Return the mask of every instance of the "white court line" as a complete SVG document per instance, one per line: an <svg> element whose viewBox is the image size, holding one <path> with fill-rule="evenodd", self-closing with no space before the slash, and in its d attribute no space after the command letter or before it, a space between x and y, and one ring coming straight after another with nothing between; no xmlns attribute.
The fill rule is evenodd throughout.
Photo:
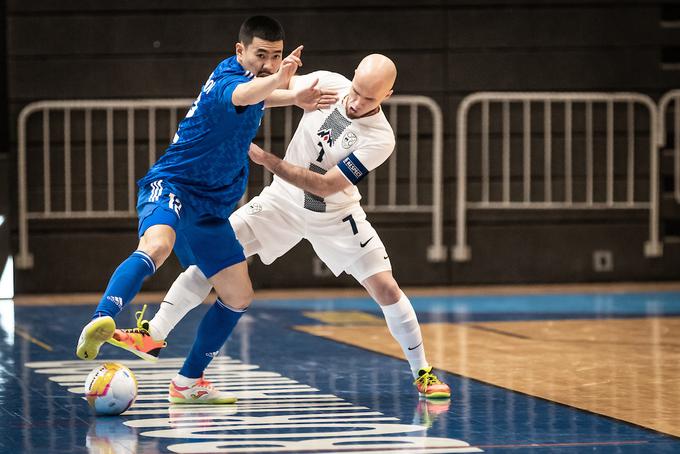
<svg viewBox="0 0 680 454"><path fill-rule="evenodd" d="M166 448L177 453L219 452L242 453L296 452L311 451L328 454L344 452L361 453L438 453L482 452L463 441L454 439L413 436L413 432L422 433L426 428L420 425L399 423L399 419L346 401L332 394L323 394L317 389L272 372L258 370L258 366L223 357L215 360L206 378L222 386L239 399L236 405L171 405L167 403L167 389L164 385L172 379L183 362L182 358L166 358L154 364L139 360L125 361L137 377L139 385L138 399L129 411L123 414L118 421L136 429L151 429L141 432L141 436L182 441ZM77 361L40 361L26 365L72 392L78 394L84 391L81 385L94 364ZM97 431L89 431L88 443L96 445ZM131 446L136 446L136 434Z"/></svg>

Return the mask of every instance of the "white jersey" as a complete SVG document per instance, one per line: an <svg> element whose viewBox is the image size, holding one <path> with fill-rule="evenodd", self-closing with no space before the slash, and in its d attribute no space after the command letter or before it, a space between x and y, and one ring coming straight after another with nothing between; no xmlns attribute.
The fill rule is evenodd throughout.
<svg viewBox="0 0 680 454"><path fill-rule="evenodd" d="M286 192L295 204L316 212L328 212L340 210L360 201L361 195L355 185L371 171L384 162L394 150L395 140L393 131L382 110L371 116L355 119L348 118L344 103L351 86L351 81L339 74L326 71L319 71L297 77L295 81L295 87L303 87L311 84L313 78L319 78L318 88L338 91L338 102L330 108L305 112L287 149L284 160L293 164L324 174L336 165L352 184L349 188L325 198L307 193L275 176L271 187L279 193L280 189Z"/></svg>

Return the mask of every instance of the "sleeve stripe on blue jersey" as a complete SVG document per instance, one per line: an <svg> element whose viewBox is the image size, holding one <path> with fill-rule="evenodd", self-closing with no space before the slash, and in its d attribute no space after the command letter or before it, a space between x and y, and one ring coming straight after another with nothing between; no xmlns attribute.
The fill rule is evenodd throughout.
<svg viewBox="0 0 680 454"><path fill-rule="evenodd" d="M365 177L369 172L366 168L353 153L345 158L337 164L338 168L340 169L350 182L351 182L355 185Z"/></svg>

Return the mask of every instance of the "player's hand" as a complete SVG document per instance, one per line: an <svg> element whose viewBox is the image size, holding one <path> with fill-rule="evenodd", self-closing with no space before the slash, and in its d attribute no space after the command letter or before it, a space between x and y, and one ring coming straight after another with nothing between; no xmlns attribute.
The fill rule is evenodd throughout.
<svg viewBox="0 0 680 454"><path fill-rule="evenodd" d="M330 90L323 90L316 87L320 79L316 78L309 87L303 88L299 90L295 93L295 104L306 111L310 111L318 109L325 109L337 103L338 99L337 92Z"/></svg>
<svg viewBox="0 0 680 454"><path fill-rule="evenodd" d="M276 74L279 79L280 87L286 87L298 68L302 66L301 55L303 48L302 44L293 51L285 58L283 60Z"/></svg>
<svg viewBox="0 0 680 454"><path fill-rule="evenodd" d="M249 149L248 153L251 160L257 164L264 166L266 158L268 153L254 143L251 143Z"/></svg>

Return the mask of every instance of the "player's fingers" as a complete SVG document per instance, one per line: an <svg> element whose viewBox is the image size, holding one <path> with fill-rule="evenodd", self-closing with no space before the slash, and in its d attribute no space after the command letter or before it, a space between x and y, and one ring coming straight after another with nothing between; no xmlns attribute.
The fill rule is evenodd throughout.
<svg viewBox="0 0 680 454"><path fill-rule="evenodd" d="M321 90L322 95L337 95L337 91L331 90ZM317 80L318 82L318 79Z"/></svg>
<svg viewBox="0 0 680 454"><path fill-rule="evenodd" d="M303 65L301 59L295 56L291 55L292 56L287 57L288 60L294 63L298 66L302 66Z"/></svg>
<svg viewBox="0 0 680 454"><path fill-rule="evenodd" d="M319 81L319 79L317 78L315 78L309 87L309 89L314 89L318 83Z"/></svg>
<svg viewBox="0 0 680 454"><path fill-rule="evenodd" d="M300 57L302 51L304 47L305 46L301 45L296 48L296 49L292 51L290 55L291 55L295 56Z"/></svg>
<svg viewBox="0 0 680 454"><path fill-rule="evenodd" d="M288 72L293 73L296 71L299 66L297 63L291 60L287 59L283 61L279 70Z"/></svg>

